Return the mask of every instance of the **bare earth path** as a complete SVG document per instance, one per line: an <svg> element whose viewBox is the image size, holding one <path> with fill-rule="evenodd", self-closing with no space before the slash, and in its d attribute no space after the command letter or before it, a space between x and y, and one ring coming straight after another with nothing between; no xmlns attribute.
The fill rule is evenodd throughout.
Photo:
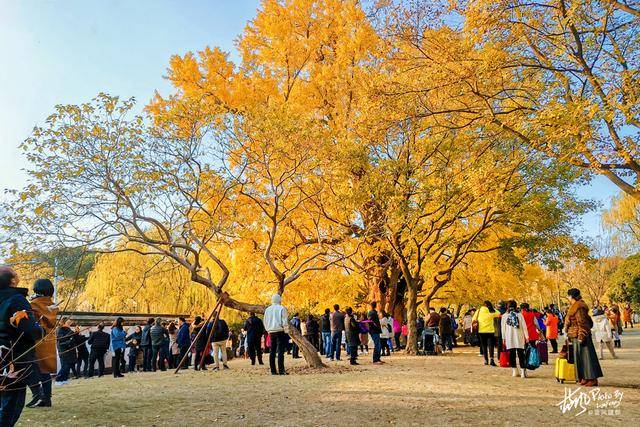
<svg viewBox="0 0 640 427"><path fill-rule="evenodd" d="M464 424L497 425L639 425L640 415L640 328L623 334L623 349L619 351L620 360L611 360L607 353L602 364L605 376L601 381L601 394L623 392L619 415L576 414L579 408L562 414L558 403L564 398L565 388L553 378L553 361L532 373L529 379L512 378L510 369L484 367L475 349L457 349L455 354L435 357L411 357L396 355L385 358L387 364L379 367L370 364L370 356L362 356L363 366L353 370L343 362L333 362L330 372L318 374L305 371L298 362L291 375L272 377L263 367L252 369L246 360L232 360L231 371L133 374L117 380L111 377L74 381L69 385L54 389L54 408L24 409L19 426L61 425L84 426L198 426L213 423L220 425L318 426L333 425L460 425ZM293 366L293 360L287 359L288 366ZM588 408L595 409L593 401ZM569 385L574 391L577 385Z"/></svg>

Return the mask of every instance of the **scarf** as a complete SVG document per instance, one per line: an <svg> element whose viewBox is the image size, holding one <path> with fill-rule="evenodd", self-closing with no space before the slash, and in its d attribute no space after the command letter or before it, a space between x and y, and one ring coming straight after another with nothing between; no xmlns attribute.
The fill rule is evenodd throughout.
<svg viewBox="0 0 640 427"><path fill-rule="evenodd" d="M515 328L518 329L520 325L519 326L519 322L518 313L515 311L509 311L508 316L506 322L507 325Z"/></svg>

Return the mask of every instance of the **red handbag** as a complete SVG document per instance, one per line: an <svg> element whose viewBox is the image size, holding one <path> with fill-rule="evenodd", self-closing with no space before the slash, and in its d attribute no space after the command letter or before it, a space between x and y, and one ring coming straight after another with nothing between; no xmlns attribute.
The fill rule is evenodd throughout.
<svg viewBox="0 0 640 427"><path fill-rule="evenodd" d="M511 367L510 366L510 351L506 350L506 349L503 345L503 348L500 354L499 361L499 366L505 368Z"/></svg>

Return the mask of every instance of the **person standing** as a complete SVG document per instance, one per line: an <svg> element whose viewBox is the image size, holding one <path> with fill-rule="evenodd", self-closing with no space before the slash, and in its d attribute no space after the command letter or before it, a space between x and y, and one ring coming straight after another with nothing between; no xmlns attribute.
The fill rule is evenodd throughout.
<svg viewBox="0 0 640 427"><path fill-rule="evenodd" d="M35 348L35 354L37 362L38 377L37 381L33 381L29 386L32 393L32 400L25 406L30 407L51 407L52 385L52 379L51 375L57 373L57 357L55 331L57 320L58 307L53 301L54 286L49 279L37 279L33 286L34 296L30 301L34 317L43 329L45 334L44 338L38 341Z"/></svg>
<svg viewBox="0 0 640 427"><path fill-rule="evenodd" d="M331 340L331 350L328 358L333 361L335 356L335 360L339 361L340 360L342 333L344 330L344 314L340 310L338 303L333 306L334 310L330 316Z"/></svg>
<svg viewBox="0 0 640 427"><path fill-rule="evenodd" d="M244 328L246 332L247 350L248 355L251 361L251 365L255 365L256 359L257 358L259 365L263 365L262 355L261 340L265 332L264 324L261 319L256 316L254 312L251 312L249 318L245 321Z"/></svg>
<svg viewBox="0 0 640 427"><path fill-rule="evenodd" d="M179 363L178 358L180 353L179 348L177 344L177 328L174 322L170 322L168 327L169 341L169 359L170 365L168 366L172 369L176 368L178 363Z"/></svg>
<svg viewBox="0 0 640 427"><path fill-rule="evenodd" d="M179 349L179 359L178 363L183 360L188 351L191 344L189 328L191 328L184 317L179 317L179 325L176 339L176 343ZM187 357L181 368L186 370L189 366L189 358Z"/></svg>
<svg viewBox="0 0 640 427"><path fill-rule="evenodd" d="M79 326L76 325L74 339L74 346L76 349L76 365L75 376L77 380L81 376L86 376L88 368L88 363L89 353L86 344L88 337L82 334Z"/></svg>
<svg viewBox="0 0 640 427"><path fill-rule="evenodd" d="M538 323L534 312L530 308L529 303L522 303L520 306L522 315L525 320L526 326L528 330L529 344L535 347L536 343L540 336Z"/></svg>
<svg viewBox="0 0 640 427"><path fill-rule="evenodd" d="M322 339L321 354L324 354L327 359L330 359L331 353L331 332L330 309L326 308L324 313L321 317L321 329Z"/></svg>
<svg viewBox="0 0 640 427"><path fill-rule="evenodd" d="M102 322L97 326L98 330L90 334L88 341L87 341L90 346L89 364L88 377L93 377L95 364L96 360L98 363L98 376L101 377L104 375L104 357L110 346L110 334L103 332L104 325Z"/></svg>
<svg viewBox="0 0 640 427"><path fill-rule="evenodd" d="M478 330L484 363L486 365L496 366L494 359L495 333L495 324L494 319L499 317L501 315L494 308L490 301L485 301L483 306L478 309L475 314L473 320L477 322L478 326Z"/></svg>
<svg viewBox="0 0 640 427"><path fill-rule="evenodd" d="M392 330L391 319L388 314L382 309L382 318L380 319L381 331L380 337L381 341L381 351L382 355L390 356L390 348L389 343L392 336Z"/></svg>
<svg viewBox="0 0 640 427"><path fill-rule="evenodd" d="M394 318L393 319L393 328L395 347L396 351L401 349L401 344L400 339L402 330L402 326L398 320Z"/></svg>
<svg viewBox="0 0 640 427"><path fill-rule="evenodd" d="M124 358L124 353L126 346L125 342L126 334L124 330L124 320L122 317L118 317L112 325L110 336L111 340L111 348L113 353L112 366L113 374L114 378L118 378L125 377L121 371L125 363Z"/></svg>
<svg viewBox="0 0 640 427"><path fill-rule="evenodd" d="M142 333L142 328L138 325L136 325L133 332L125 338L125 342L126 342L129 349L128 357L129 361L128 366L128 372L136 372L136 363L140 349L140 344Z"/></svg>
<svg viewBox="0 0 640 427"><path fill-rule="evenodd" d="M270 342L270 356L269 358L271 375L286 375L284 363L284 354L287 343L287 334L289 330L289 325L287 309L281 303L281 296L275 293L272 297L272 304L266 308L264 316L264 325L266 330L269 334ZM276 368L276 355L277 357L277 371Z"/></svg>
<svg viewBox="0 0 640 427"><path fill-rule="evenodd" d="M600 359L604 359L604 347L606 346L614 359L617 359L613 344L613 336L611 326L602 309L597 309L592 319L593 321L592 336L594 337L594 341L599 344L600 354Z"/></svg>
<svg viewBox="0 0 640 427"><path fill-rule="evenodd" d="M444 352L448 351L453 352L453 329L452 320L448 313L446 308L442 307L440 310L440 319L438 328L439 328L441 340L442 350Z"/></svg>
<svg viewBox="0 0 640 427"><path fill-rule="evenodd" d="M529 340L528 334L528 330L525 324L524 317L517 310L517 303L512 300L507 303L507 312L502 316L501 327L502 344L509 354L510 365L512 369L512 376L517 376L517 366L519 366L520 374L521 378L527 378L526 370L525 347ZM517 357L519 365L516 365L516 357Z"/></svg>
<svg viewBox="0 0 640 427"><path fill-rule="evenodd" d="M385 364L381 359L381 344L380 335L382 330L380 320L376 308L378 304L374 301L370 303L371 308L367 314L369 333L373 342L374 346L372 357L374 364L378 365Z"/></svg>
<svg viewBox="0 0 640 427"><path fill-rule="evenodd" d="M163 347L165 344L165 340L169 341L168 332L162 325L162 318L156 318L154 326L152 326L149 333L151 341L152 355L152 370L155 372L158 368L162 371L166 371L166 367L164 362L166 358L165 352Z"/></svg>
<svg viewBox="0 0 640 427"><path fill-rule="evenodd" d="M471 313L471 311L467 311L463 317L462 319L463 335L463 340L464 344L470 345L472 340L471 341L472 329L472 323L473 319Z"/></svg>
<svg viewBox="0 0 640 427"><path fill-rule="evenodd" d="M33 368L35 359L35 344L45 336L45 332L38 324L33 314L31 306L26 298L27 289L18 287L20 279L17 273L11 268L0 266L0 345L2 349L1 359L2 370L11 370L12 366L17 371ZM0 426L13 427L17 422L23 410L26 394L26 386L19 375L16 380L3 381L3 387L0 393Z"/></svg>
<svg viewBox="0 0 640 427"><path fill-rule="evenodd" d="M359 325L356 317L351 307L346 307L346 313L344 319L344 323L347 347L348 347L347 352L350 357L350 365L359 365L357 362L358 348L360 341L359 337L360 331Z"/></svg>
<svg viewBox="0 0 640 427"><path fill-rule="evenodd" d="M576 374L576 378L582 386L591 387L598 385L598 378L602 377L603 375L592 340L591 329L593 322L589 315L589 310L586 304L582 299L579 289L575 288L570 288L567 293L570 304L565 320L565 329L572 345Z"/></svg>
<svg viewBox="0 0 640 427"><path fill-rule="evenodd" d="M307 333L306 337L309 342L315 347L317 352L319 349L319 325L312 314L309 314L306 323L306 333Z"/></svg>
<svg viewBox="0 0 640 427"><path fill-rule="evenodd" d="M301 321L298 314L296 312L290 322L291 327L295 328L297 331L301 333ZM299 349L298 345L294 342L293 341L292 348L292 358L296 359L300 358L299 353Z"/></svg>
<svg viewBox="0 0 640 427"><path fill-rule="evenodd" d="M207 370L206 366L202 361L207 344L207 339L206 330L201 330L205 327L204 322L201 316L196 316L193 323L192 328L192 339L195 340L194 346L195 350L195 355L193 363L194 365L194 370ZM202 368L199 367L202 365Z"/></svg>
<svg viewBox="0 0 640 427"><path fill-rule="evenodd" d="M60 325L56 333L58 354L61 362L61 366L56 378L56 385L63 385L68 384L69 377L69 373L71 369L75 370L75 364L77 360L77 356L74 341L74 333L72 329L73 323L71 319L67 317L62 317L60 321Z"/></svg>
<svg viewBox="0 0 640 427"><path fill-rule="evenodd" d="M227 370L229 368L227 364L227 343L229 336L229 329L227 324L224 319L219 318L215 323L212 323L210 327L213 328L211 339L215 367L214 365L213 371L220 371L220 359L222 358L223 369Z"/></svg>
<svg viewBox="0 0 640 427"><path fill-rule="evenodd" d="M624 328L626 329L629 324L631 329L634 327L633 320L633 310L631 307L630 303L627 303L625 307L622 312L622 317L624 324Z"/></svg>
<svg viewBox="0 0 640 427"><path fill-rule="evenodd" d="M546 328L546 335L550 342L552 347L552 353L558 353L558 343L557 345L558 332L559 318L550 308L546 310L546 318L544 321Z"/></svg>
<svg viewBox="0 0 640 427"><path fill-rule="evenodd" d="M142 332L140 346L143 352L143 372L149 372L153 370L152 362L153 354L151 343L150 331L155 321L155 318L149 318L145 326L143 327Z"/></svg>

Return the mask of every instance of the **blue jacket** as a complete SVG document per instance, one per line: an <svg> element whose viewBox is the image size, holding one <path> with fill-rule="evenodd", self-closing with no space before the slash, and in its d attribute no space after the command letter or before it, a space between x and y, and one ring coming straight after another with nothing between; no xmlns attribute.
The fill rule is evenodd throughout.
<svg viewBox="0 0 640 427"><path fill-rule="evenodd" d="M113 327L111 330L111 347L112 351L119 349L125 349L126 347L125 340L126 336L126 332L124 330Z"/></svg>
<svg viewBox="0 0 640 427"><path fill-rule="evenodd" d="M176 343L179 348L188 347L191 343L189 326L186 322L179 327L176 339Z"/></svg>

